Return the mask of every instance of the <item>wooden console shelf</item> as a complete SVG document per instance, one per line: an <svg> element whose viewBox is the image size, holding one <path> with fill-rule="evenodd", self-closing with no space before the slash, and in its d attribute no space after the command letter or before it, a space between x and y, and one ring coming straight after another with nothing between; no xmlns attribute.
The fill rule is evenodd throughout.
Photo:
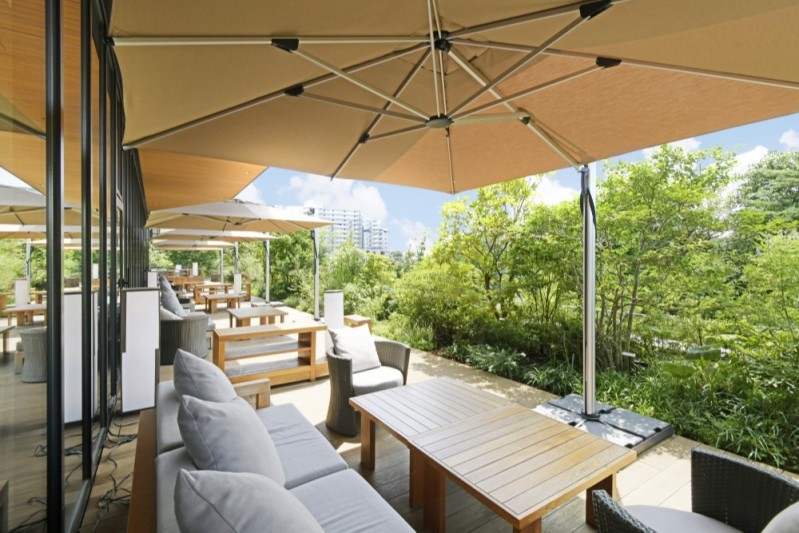
<svg viewBox="0 0 799 533"><path fill-rule="evenodd" d="M313 381L318 377L328 375L327 363L324 359L324 349L323 332L327 329L326 325L315 322L262 325L225 329L218 329L213 332L213 362L229 376L231 382L236 383L264 378L269 378L273 385L309 380ZM296 359L289 360L285 358L274 364L267 362L249 365L250 369L235 371L227 364L251 358L276 356L297 353ZM239 346L227 344L237 341L254 341L259 339L268 340L268 343Z"/></svg>

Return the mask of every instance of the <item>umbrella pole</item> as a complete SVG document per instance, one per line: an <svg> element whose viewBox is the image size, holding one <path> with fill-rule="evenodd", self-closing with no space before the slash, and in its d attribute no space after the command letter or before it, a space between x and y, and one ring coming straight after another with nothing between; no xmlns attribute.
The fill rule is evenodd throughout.
<svg viewBox="0 0 799 533"><path fill-rule="evenodd" d="M220 248L220 266L219 268L220 282L224 283L224 250Z"/></svg>
<svg viewBox="0 0 799 533"><path fill-rule="evenodd" d="M582 230L583 244L583 391L584 403L583 416L589 419L598 419L599 415L596 411L595 384L595 321L596 273L595 257L596 235L595 178L587 165L582 165L579 170L581 177L581 207L583 222Z"/></svg>
<svg viewBox="0 0 799 533"><path fill-rule="evenodd" d="M311 230L314 248L314 320L318 321L320 320L319 307L319 260L318 237L317 231L315 230Z"/></svg>
<svg viewBox="0 0 799 533"><path fill-rule="evenodd" d="M271 269L270 266L271 259L270 256L270 245L268 240L263 242L265 253L265 294L264 298L266 302L270 302L270 281L271 283L270 274Z"/></svg>
<svg viewBox="0 0 799 533"><path fill-rule="evenodd" d="M28 286L30 287L31 277L32 272L31 271L31 260L32 244L30 239L26 239L26 259L25 263L26 273L26 278L28 282Z"/></svg>
<svg viewBox="0 0 799 533"><path fill-rule="evenodd" d="M239 272L239 246L238 242L235 242L234 253L234 263L235 273L238 274Z"/></svg>

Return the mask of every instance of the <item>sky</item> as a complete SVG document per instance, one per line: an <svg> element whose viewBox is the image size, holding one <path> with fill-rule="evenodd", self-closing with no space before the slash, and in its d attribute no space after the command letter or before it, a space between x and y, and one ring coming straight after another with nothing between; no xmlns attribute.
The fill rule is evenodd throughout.
<svg viewBox="0 0 799 533"><path fill-rule="evenodd" d="M475 197L473 191L455 195L406 187L343 179L331 180L327 177L274 168L269 168L244 189L238 197L273 205L297 205L359 210L366 215L382 222L389 231L389 246L391 250L413 250L424 237L430 245L435 239L441 220L441 207L459 196ZM719 146L737 154L738 164L734 172L743 173L753 164L757 163L769 150L799 150L799 113L784 117L670 143L689 151ZM554 205L579 193L579 176L573 169L566 169L544 176L538 187L536 201ZM654 148L629 153L610 160L638 161L651 154ZM26 185L0 167L0 184L24 186ZM602 180L603 164L598 166L598 179Z"/></svg>
<svg viewBox="0 0 799 533"><path fill-rule="evenodd" d="M415 249L422 238L426 237L428 245L435 240L440 223L442 206L460 196L474 197L474 191L455 195L407 187L344 179L332 180L328 177L269 167L237 197L273 205L298 205L360 210L365 215L381 221L389 230L389 247L393 250ZM669 143L690 151L718 146L737 154L737 164L734 172L740 174L764 157L769 150L799 150L799 113L784 117ZM573 197L579 193L579 175L572 169L565 169L543 177L538 187L536 201L549 204L555 204ZM629 153L610 160L639 161L654 152L655 147ZM600 181L603 174L603 162L597 166Z"/></svg>

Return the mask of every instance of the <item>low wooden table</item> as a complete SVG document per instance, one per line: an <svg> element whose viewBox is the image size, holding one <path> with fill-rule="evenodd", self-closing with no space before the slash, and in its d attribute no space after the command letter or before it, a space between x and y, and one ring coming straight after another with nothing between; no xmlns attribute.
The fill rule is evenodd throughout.
<svg viewBox="0 0 799 533"><path fill-rule="evenodd" d="M218 303L220 301L225 301L228 309L239 307L240 302L244 296L244 293L217 293L215 294L204 294L206 312L212 314L217 311Z"/></svg>
<svg viewBox="0 0 799 533"><path fill-rule="evenodd" d="M368 327L371 334L372 331L372 319L368 317L360 315L354 314L349 315L344 315L343 319L346 324L351 327L357 327L366 324Z"/></svg>
<svg viewBox="0 0 799 533"><path fill-rule="evenodd" d="M10 331L15 327L8 325L6 326L0 326L0 333L2 336L2 354L8 353L8 338Z"/></svg>
<svg viewBox="0 0 799 533"><path fill-rule="evenodd" d="M586 521L593 525L591 490L602 488L615 496L615 476L617 471L635 460L636 453L538 414L522 406L449 378L436 379L352 398L349 403L361 413L361 464L366 469L375 469L374 431L377 423L410 448L410 496L412 508L423 502L426 528L433 531L443 531L445 524L445 479L449 478L510 523L516 531L540 532L542 517L584 490L588 491Z"/></svg>
<svg viewBox="0 0 799 533"><path fill-rule="evenodd" d="M43 303L41 304L26 304L9 307L3 310L4 314L8 315L8 325L11 325L12 319L15 317L17 321L17 325L24 325L33 321L34 314L44 314L46 319L46 312L47 304Z"/></svg>
<svg viewBox="0 0 799 533"><path fill-rule="evenodd" d="M227 309L230 316L230 327L250 326L252 318L259 318L261 325L274 324L279 319L280 324L285 322L285 317L289 312L268 305L260 307L239 308Z"/></svg>

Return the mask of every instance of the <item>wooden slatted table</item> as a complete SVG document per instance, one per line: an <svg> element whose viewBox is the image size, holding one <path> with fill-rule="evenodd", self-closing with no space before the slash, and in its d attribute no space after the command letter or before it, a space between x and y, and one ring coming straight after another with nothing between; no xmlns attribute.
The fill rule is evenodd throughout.
<svg viewBox="0 0 799 533"><path fill-rule="evenodd" d="M202 294L205 301L206 312L213 314L217 312L218 301L225 301L227 308L237 308L245 294L243 293L228 293L220 292L222 293L208 294Z"/></svg>
<svg viewBox="0 0 799 533"><path fill-rule="evenodd" d="M260 320L260 325L273 324L278 320L282 323L285 322L285 317L289 313L282 309L278 309L270 305L260 307L238 308L227 309L230 316L230 327L250 326L252 319L256 318Z"/></svg>
<svg viewBox="0 0 799 533"><path fill-rule="evenodd" d="M445 377L356 397L350 399L350 404L361 413L361 464L365 469L373 470L375 466L375 424L379 424L406 446L413 437L512 403L506 399L469 386L457 380ZM423 457L411 448L410 461L410 506L415 507L422 503L423 483Z"/></svg>
<svg viewBox="0 0 799 533"><path fill-rule="evenodd" d="M349 403L361 413L361 463L365 469L375 469L374 430L377 423L410 448L410 491L411 507L424 503L425 525L430 531L445 531L445 479L450 478L512 525L515 531L540 532L543 516L583 491L587 491L586 521L593 526L592 489L605 489L615 497L615 476L617 471L635 460L637 453L551 419L504 399L449 378L438 378L429 381L352 398Z"/></svg>
<svg viewBox="0 0 799 533"><path fill-rule="evenodd" d="M18 326L32 322L35 314L44 314L46 322L46 312L47 306L45 303L39 304L26 304L7 307L2 313L8 315L8 325L11 325L12 317L16 317L16 323Z"/></svg>

